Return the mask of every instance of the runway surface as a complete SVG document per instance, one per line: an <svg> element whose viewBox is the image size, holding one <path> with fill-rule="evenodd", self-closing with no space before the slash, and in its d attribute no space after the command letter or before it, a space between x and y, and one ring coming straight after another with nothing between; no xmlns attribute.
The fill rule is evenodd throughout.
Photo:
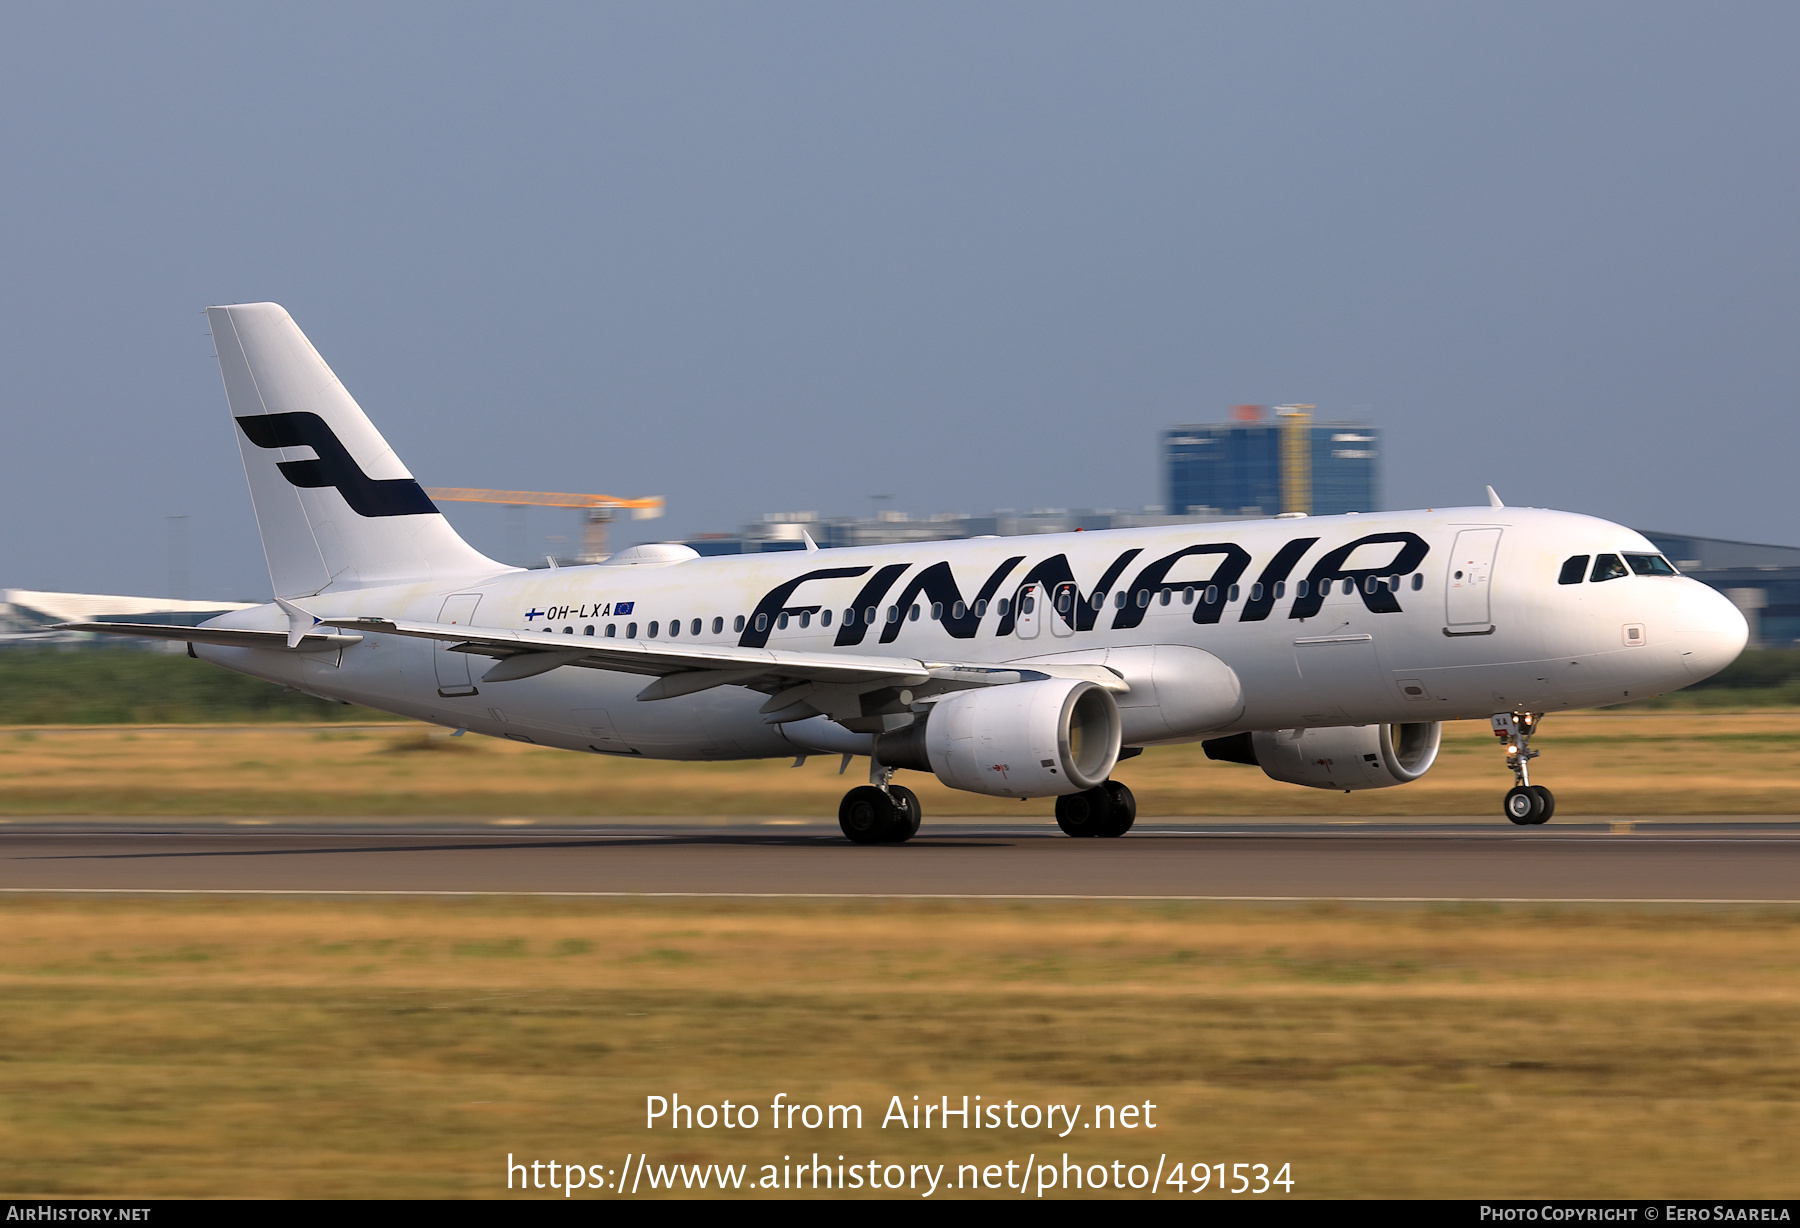
<svg viewBox="0 0 1800 1228"><path fill-rule="evenodd" d="M336 893L439 893L809 895L1218 899L1767 901L1800 902L1800 828L1789 826L1662 826L1619 833L1600 827L1513 829L1495 826L1457 828L1210 827L1148 824L1117 840L1075 840L1048 830L971 824L926 830L905 846L855 847L825 826L545 831L228 830L157 823L136 829L62 829L0 831L0 890Z"/></svg>

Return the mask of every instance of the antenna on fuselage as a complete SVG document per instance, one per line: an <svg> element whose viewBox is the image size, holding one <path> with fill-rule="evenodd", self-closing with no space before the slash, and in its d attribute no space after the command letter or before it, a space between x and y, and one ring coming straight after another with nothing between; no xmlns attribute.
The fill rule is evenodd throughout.
<svg viewBox="0 0 1800 1228"><path fill-rule="evenodd" d="M1502 508L1506 506L1490 484L1485 487L1489 506L1495 508Z"/></svg>

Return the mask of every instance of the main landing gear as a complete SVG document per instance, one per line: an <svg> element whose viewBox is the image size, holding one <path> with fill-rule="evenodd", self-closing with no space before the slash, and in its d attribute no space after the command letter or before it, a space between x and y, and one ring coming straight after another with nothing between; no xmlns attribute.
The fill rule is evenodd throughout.
<svg viewBox="0 0 1800 1228"><path fill-rule="evenodd" d="M1120 837L1133 826L1136 814L1135 798L1127 786L1120 782L1109 780L1092 789L1058 797L1055 806L1056 821L1065 834L1075 837Z"/></svg>
<svg viewBox="0 0 1800 1228"><path fill-rule="evenodd" d="M1496 713L1491 718L1492 731L1505 745L1507 766L1514 772L1516 784L1504 797L1503 813L1515 825L1539 825L1547 822L1554 815L1555 801L1553 794L1546 787L1529 783L1529 762L1541 753L1530 748L1529 743L1542 714L1522 713Z"/></svg>
<svg viewBox="0 0 1800 1228"><path fill-rule="evenodd" d="M871 769L871 784L851 789L840 802L839 823L844 835L853 842L861 844L904 843L917 833L923 819L918 797L909 789L889 783L894 770L874 763Z"/></svg>

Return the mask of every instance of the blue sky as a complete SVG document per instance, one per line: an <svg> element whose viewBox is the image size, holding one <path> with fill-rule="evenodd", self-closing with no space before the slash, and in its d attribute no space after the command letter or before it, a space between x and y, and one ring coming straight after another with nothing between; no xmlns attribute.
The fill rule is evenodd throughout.
<svg viewBox="0 0 1800 1228"><path fill-rule="evenodd" d="M670 517L633 526L638 538L726 530L767 510L867 513L877 492L905 511L1157 503L1155 432L1173 422L1222 419L1235 402L1314 401L1323 415L1367 416L1385 430L1388 507L1475 503L1490 482L1510 501L1587 511L1641 527L1799 544L1796 300L1800 9L1790 5L1033 4L435 5L12 5L0 21L0 333L8 446L0 454L0 585L150 593L170 587L165 517L189 516L194 593L261 598L268 584L201 309L219 301L284 303L423 482L667 496ZM505 551L501 509L451 510L476 546ZM532 536L575 534L574 515L538 511Z"/></svg>

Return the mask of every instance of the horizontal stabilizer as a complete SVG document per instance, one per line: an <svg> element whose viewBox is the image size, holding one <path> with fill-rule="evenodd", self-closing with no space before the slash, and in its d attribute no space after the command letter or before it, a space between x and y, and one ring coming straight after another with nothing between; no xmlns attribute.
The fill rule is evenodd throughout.
<svg viewBox="0 0 1800 1228"><path fill-rule="evenodd" d="M298 644L290 646L286 632L114 622L55 623L54 628L60 630L236 647L286 649L291 647L300 652L318 652L338 649L360 642L363 637L354 634L308 633L301 636Z"/></svg>

